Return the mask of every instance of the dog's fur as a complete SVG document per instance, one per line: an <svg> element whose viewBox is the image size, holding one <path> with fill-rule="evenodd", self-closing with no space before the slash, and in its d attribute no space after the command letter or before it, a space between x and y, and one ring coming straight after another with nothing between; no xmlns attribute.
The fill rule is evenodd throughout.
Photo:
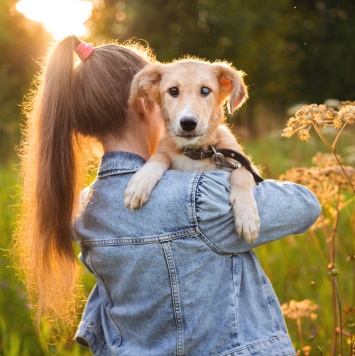
<svg viewBox="0 0 355 356"><path fill-rule="evenodd" d="M184 59L168 64L156 63L148 65L134 77L131 87L130 104L137 99L146 97L159 105L163 116L165 127L165 132L158 146L157 151L147 162L132 178L125 191L124 200L125 206L134 209L141 207L148 199L152 190L166 170L170 168L185 171L202 171L215 170L216 166L209 159L193 160L183 155L183 148L192 146L205 149L214 144L221 148L229 148L243 153L241 147L224 123L224 104L228 99L230 112L241 106L247 98L247 89L243 80L243 73L234 69L231 65L224 62L211 63L196 59ZM260 223L256 203L253 196L252 189L255 183L251 173L243 167L233 171L230 178L231 186L230 201L234 209L236 232L250 242L254 242L259 233ZM186 121L195 123L197 127L190 127L188 131L181 124ZM174 96L168 91L172 88L178 88L178 95ZM201 88L209 88L210 92L205 96L206 90Z"/></svg>

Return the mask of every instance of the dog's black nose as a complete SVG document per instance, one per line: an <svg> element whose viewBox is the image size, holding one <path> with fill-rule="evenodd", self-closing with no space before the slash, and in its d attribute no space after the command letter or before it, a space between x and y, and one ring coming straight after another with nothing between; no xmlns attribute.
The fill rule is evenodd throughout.
<svg viewBox="0 0 355 356"><path fill-rule="evenodd" d="M192 131L196 128L197 124L197 120L195 117L191 116L185 116L187 117L183 117L180 121L180 124L181 128L185 131Z"/></svg>

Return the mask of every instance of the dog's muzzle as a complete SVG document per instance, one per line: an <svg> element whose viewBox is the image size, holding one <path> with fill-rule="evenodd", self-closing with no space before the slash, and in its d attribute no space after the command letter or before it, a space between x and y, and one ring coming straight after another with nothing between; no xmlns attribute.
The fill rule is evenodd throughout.
<svg viewBox="0 0 355 356"><path fill-rule="evenodd" d="M198 122L196 118L193 116L187 116L182 118L181 117L180 124L181 128L185 131L189 132L194 130L197 126Z"/></svg>

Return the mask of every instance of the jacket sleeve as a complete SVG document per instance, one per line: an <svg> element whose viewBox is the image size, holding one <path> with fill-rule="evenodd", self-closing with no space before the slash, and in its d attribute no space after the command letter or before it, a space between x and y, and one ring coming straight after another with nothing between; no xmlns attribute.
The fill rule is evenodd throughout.
<svg viewBox="0 0 355 356"><path fill-rule="evenodd" d="M254 187L254 195L258 208L261 223L259 236L254 244L248 244L243 238L239 238L235 230L233 211L229 201L230 186L228 173L219 171L214 171L201 174L196 187L195 209L197 224L201 233L219 253L240 253L248 251L258 246L292 234L301 234L311 227L321 213L321 207L317 199L309 189L301 185L289 182L283 182L272 180L265 180Z"/></svg>

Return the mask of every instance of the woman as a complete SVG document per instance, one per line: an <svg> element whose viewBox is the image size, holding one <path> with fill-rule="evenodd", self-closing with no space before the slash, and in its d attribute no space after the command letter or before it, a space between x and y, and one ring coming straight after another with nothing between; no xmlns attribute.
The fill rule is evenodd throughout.
<svg viewBox="0 0 355 356"><path fill-rule="evenodd" d="M265 181L254 188L261 221L261 231L257 242L251 246L237 236L234 229L233 215L229 200L229 173L217 171L207 173L167 171L144 207L133 212L124 208L123 193L129 180L155 150L162 131L162 121L158 108L146 99L140 99L129 107L127 103L132 77L154 58L140 48L110 45L94 48L79 41L74 37L68 37L55 46L44 69L39 88L30 105L28 129L24 142L23 166L25 179L22 227L17 242L20 262L31 303L37 312L36 320L47 320L53 332L73 327L77 291L77 268L72 241L72 235L81 247L80 259L94 275L97 282L87 302L75 339L81 344L90 348L95 355L288 355L294 354L277 299L269 282L251 249L264 243L307 230L320 214L320 206L313 194L306 188L295 184ZM81 195L81 209L75 205L81 188L78 146L83 136L97 139L104 151L97 178ZM74 64L74 50L82 60L79 64Z"/></svg>

